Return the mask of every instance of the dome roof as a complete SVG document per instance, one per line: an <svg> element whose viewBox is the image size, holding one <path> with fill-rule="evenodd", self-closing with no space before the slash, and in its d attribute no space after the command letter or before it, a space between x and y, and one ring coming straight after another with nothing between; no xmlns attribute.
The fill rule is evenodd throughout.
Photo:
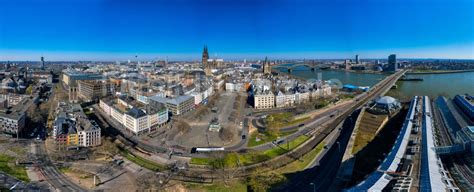
<svg viewBox="0 0 474 192"><path fill-rule="evenodd" d="M380 98L376 101L376 103L381 104L392 104L397 102L398 101L394 98L389 96L384 96Z"/></svg>

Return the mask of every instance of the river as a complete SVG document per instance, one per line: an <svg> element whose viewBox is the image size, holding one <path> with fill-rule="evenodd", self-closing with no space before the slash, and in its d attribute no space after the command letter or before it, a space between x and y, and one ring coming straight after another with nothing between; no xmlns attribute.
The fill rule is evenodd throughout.
<svg viewBox="0 0 474 192"><path fill-rule="evenodd" d="M441 95L449 97L453 97L458 94L462 94L466 93L474 95L474 72L463 72L461 73L451 73L429 74L425 74L407 75L408 79L414 77L423 79L423 81L401 81L397 82L398 88L392 90L387 94L396 97L406 99L416 95L426 95L433 98ZM291 73L292 75L306 79L319 79L318 76L323 80L332 80L337 79L343 84L352 84L360 86L371 86L375 84L386 76L386 74L360 73L350 72L339 70L320 70L312 71L308 68L304 66L297 66ZM283 68L276 68L279 72L288 73L287 69Z"/></svg>

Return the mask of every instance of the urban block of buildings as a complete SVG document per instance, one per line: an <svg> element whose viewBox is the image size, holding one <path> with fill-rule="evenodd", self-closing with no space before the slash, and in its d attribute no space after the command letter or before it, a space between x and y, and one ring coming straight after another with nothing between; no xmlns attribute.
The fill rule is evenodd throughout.
<svg viewBox="0 0 474 192"><path fill-rule="evenodd" d="M56 109L56 116L53 128L52 136L58 146L69 147L88 147L97 146L101 144L101 129L95 122L91 122L87 117L79 104L69 104L61 101Z"/></svg>
<svg viewBox="0 0 474 192"><path fill-rule="evenodd" d="M5 98L0 98L0 131L10 134L17 134L22 132L22 131L25 127L26 115L26 111L28 107L29 107L31 103L29 98L24 98L19 102L14 105L10 105L10 102Z"/></svg>
<svg viewBox="0 0 474 192"><path fill-rule="evenodd" d="M326 97L332 94L330 86L321 82L316 83L304 82L298 82L294 80L288 80L282 81L274 85L270 81L265 79L266 80L255 80L252 86L253 91L252 95L255 109L267 109L293 106L307 102L308 102L312 99Z"/></svg>
<svg viewBox="0 0 474 192"><path fill-rule="evenodd" d="M99 106L105 113L123 126L127 130L135 134L147 133L158 130L159 128L163 127L167 124L169 119L168 110L163 104L157 103L143 104L137 101L132 98L124 96L126 97L110 98L112 97L105 98L100 100Z"/></svg>

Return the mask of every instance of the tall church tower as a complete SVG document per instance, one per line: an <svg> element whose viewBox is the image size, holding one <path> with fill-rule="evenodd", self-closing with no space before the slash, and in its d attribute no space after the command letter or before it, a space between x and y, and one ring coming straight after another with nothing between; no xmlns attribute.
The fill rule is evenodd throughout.
<svg viewBox="0 0 474 192"><path fill-rule="evenodd" d="M212 76L212 70L211 63L208 63L209 55L207 46L204 46L203 52L202 55L202 63L206 76Z"/></svg>
<svg viewBox="0 0 474 192"><path fill-rule="evenodd" d="M265 57L265 60L263 64L263 73L266 74L271 74L271 67L270 62L269 62L267 57Z"/></svg>

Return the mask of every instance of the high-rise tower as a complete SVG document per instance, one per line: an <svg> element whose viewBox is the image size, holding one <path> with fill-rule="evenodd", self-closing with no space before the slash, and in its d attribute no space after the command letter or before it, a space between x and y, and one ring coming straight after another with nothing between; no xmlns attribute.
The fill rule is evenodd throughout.
<svg viewBox="0 0 474 192"><path fill-rule="evenodd" d="M398 70L398 66L396 56L396 54L391 54L390 56L389 54L388 61L388 66L390 67L391 71L396 71Z"/></svg>
<svg viewBox="0 0 474 192"><path fill-rule="evenodd" d="M45 67L44 58L42 55L41 60L41 69L43 69L44 71Z"/></svg>

